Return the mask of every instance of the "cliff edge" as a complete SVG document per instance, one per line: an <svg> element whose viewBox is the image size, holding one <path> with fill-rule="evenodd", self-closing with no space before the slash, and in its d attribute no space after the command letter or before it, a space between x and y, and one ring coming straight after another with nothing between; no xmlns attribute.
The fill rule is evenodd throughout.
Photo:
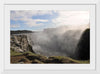
<svg viewBox="0 0 100 74"><path fill-rule="evenodd" d="M34 53L34 52L31 45L29 43L27 37L27 35L11 35L10 40L10 48L12 51L19 52L25 52L30 51Z"/></svg>

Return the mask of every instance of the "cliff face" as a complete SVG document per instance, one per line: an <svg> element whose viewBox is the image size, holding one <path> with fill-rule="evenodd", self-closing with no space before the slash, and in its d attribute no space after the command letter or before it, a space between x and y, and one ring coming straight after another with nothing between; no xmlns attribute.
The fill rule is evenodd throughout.
<svg viewBox="0 0 100 74"><path fill-rule="evenodd" d="M33 52L32 47L29 43L26 35L11 35L10 40L10 49L16 52L23 52L30 51L34 53L34 50Z"/></svg>
<svg viewBox="0 0 100 74"><path fill-rule="evenodd" d="M77 59L82 60L89 60L90 58L90 29L86 29L83 33L77 46L77 47L76 51L77 49L76 54Z"/></svg>

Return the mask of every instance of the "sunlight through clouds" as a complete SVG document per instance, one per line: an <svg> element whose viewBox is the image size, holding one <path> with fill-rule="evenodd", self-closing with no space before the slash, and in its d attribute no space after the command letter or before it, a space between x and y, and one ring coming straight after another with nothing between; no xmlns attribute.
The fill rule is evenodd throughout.
<svg viewBox="0 0 100 74"><path fill-rule="evenodd" d="M64 25L82 25L89 24L89 11L57 11L59 15L58 18L52 20L52 22L58 26L61 25L59 26Z"/></svg>

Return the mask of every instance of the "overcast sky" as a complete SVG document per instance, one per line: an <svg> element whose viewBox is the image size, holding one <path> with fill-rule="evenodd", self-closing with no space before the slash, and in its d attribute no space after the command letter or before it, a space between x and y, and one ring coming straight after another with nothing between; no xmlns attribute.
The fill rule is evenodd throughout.
<svg viewBox="0 0 100 74"><path fill-rule="evenodd" d="M45 28L49 28L65 25L75 25L73 26L78 25L85 25L89 24L89 11L66 11L60 10L62 11L58 10L33 10L35 11L31 10L24 10L20 11L11 11L10 14L10 26L11 30L43 30Z"/></svg>

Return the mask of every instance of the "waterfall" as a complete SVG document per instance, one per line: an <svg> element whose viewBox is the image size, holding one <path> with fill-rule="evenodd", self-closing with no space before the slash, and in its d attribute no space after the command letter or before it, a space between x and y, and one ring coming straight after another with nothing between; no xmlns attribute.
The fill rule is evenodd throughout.
<svg viewBox="0 0 100 74"><path fill-rule="evenodd" d="M66 56L73 57L74 52L75 54L76 48L76 47L82 34L83 30L78 29L74 29L60 28L53 28L49 29L46 29L42 31L31 33L27 35L28 37L29 42L32 46L32 47L35 52L35 53L40 54L46 56Z"/></svg>

